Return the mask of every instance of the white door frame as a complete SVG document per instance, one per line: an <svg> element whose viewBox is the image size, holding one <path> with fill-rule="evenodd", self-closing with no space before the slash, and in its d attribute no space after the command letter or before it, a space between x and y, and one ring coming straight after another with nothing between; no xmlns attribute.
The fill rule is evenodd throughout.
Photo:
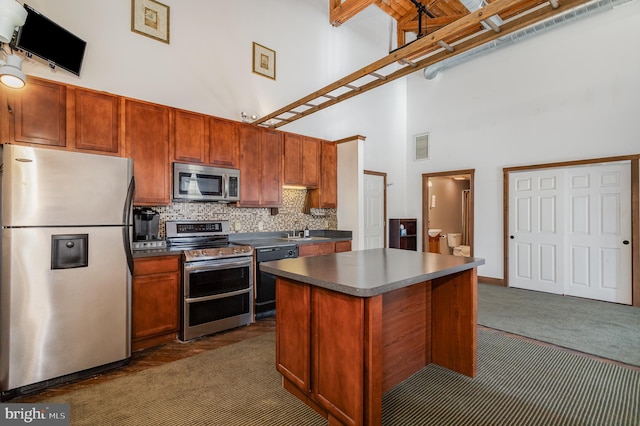
<svg viewBox="0 0 640 426"><path fill-rule="evenodd" d="M565 167L630 160L631 164L631 244L632 255L631 257L632 279L632 306L640 306L640 166L640 155L630 155L628 156L613 157L534 165L503 168L503 198L504 202L503 219L503 269L504 285L509 287L509 258L508 260L510 238L509 231L510 227L509 218L510 207L509 186L510 173L526 170L530 170L559 167Z"/></svg>

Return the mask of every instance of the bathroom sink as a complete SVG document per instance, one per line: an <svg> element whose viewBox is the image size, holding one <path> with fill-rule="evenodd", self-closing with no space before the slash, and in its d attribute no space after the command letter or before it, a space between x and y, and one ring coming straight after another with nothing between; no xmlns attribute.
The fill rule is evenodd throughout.
<svg viewBox="0 0 640 426"><path fill-rule="evenodd" d="M305 237L293 236L291 237L284 237L278 238L279 240L290 241L305 241L322 240L326 240L330 238L326 237L319 237L315 236Z"/></svg>
<svg viewBox="0 0 640 426"><path fill-rule="evenodd" d="M428 235L431 237L437 237L442 231L442 229L437 229L433 228L435 229L428 229Z"/></svg>

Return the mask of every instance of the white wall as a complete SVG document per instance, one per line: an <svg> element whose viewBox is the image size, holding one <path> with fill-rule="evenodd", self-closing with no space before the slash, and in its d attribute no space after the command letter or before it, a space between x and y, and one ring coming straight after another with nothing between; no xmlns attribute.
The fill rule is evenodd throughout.
<svg viewBox="0 0 640 426"><path fill-rule="evenodd" d="M428 81L418 72L408 79L408 103L407 146L411 147L413 135L431 132L431 157L429 161L409 162L407 185L408 214L421 218L421 173L475 168L475 255L486 259L486 265L479 269L479 275L503 279L502 219L502 168L508 166L535 164L640 153L640 1L635 1L615 9L557 29L445 71L434 80Z"/></svg>

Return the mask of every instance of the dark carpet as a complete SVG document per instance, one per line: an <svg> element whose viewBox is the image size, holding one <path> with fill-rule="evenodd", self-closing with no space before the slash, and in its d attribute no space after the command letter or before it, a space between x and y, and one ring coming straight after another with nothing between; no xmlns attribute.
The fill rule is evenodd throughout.
<svg viewBox="0 0 640 426"><path fill-rule="evenodd" d="M478 284L478 323L484 326L531 338L586 353L640 367L640 308L631 306L567 296L557 295L534 291L483 284Z"/></svg>
<svg viewBox="0 0 640 426"><path fill-rule="evenodd" d="M479 330L478 376L472 379L434 365L429 365L386 394L383 403L383 425L640 425L640 372L489 331ZM248 340L58 397L46 402L71 403L71 425L326 425L326 420L282 389L280 376L275 369L275 343L274 332L266 335Z"/></svg>

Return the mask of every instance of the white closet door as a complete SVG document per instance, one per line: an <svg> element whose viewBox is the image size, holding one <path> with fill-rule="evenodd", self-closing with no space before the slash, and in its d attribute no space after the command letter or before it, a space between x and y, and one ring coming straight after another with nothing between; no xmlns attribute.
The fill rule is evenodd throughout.
<svg viewBox="0 0 640 426"><path fill-rule="evenodd" d="M509 178L509 286L627 304L632 304L631 243L631 169L629 161L606 164L599 164L565 168L544 169L510 173Z"/></svg>
<svg viewBox="0 0 640 426"><path fill-rule="evenodd" d="M509 250L509 286L558 294L564 293L564 265L562 261L562 250L565 230L562 205L563 171L558 169L541 170L510 173L509 182L510 205L509 210L510 237Z"/></svg>
<svg viewBox="0 0 640 426"><path fill-rule="evenodd" d="M628 304L632 304L631 253L631 177L630 162L609 164L567 169L568 215L566 252L568 269L567 283L564 294L606 301Z"/></svg>

